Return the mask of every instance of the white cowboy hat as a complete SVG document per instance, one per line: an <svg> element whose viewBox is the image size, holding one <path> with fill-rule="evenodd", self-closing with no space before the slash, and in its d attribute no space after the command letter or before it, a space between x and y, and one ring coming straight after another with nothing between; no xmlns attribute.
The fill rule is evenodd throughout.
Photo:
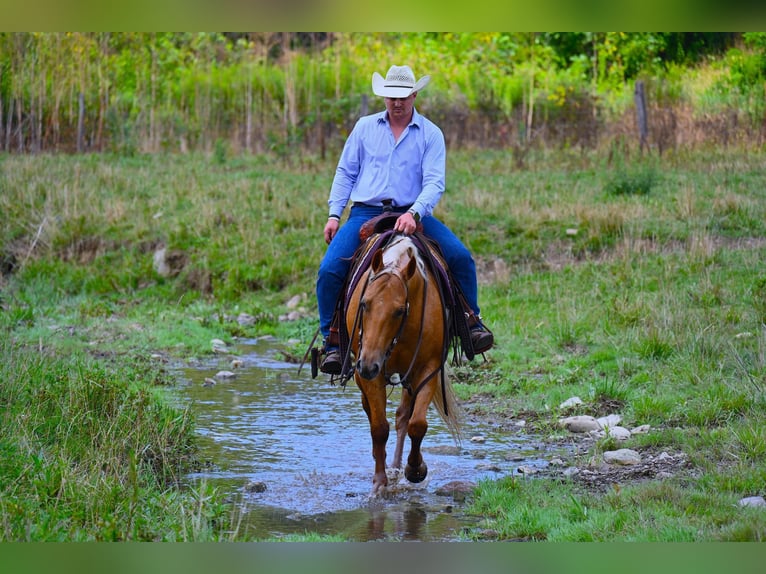
<svg viewBox="0 0 766 574"><path fill-rule="evenodd" d="M414 92L417 92L424 88L430 81L430 75L422 76L416 83L414 74L409 66L397 66L395 65L390 67L386 75L385 79L377 72L373 73L372 80L372 86L374 94L381 97L398 98L405 98Z"/></svg>

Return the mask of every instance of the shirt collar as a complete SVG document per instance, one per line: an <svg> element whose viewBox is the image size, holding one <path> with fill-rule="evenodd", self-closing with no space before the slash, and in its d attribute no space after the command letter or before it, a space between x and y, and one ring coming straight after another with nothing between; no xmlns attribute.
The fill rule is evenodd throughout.
<svg viewBox="0 0 766 574"><path fill-rule="evenodd" d="M413 115L408 125L410 126L414 125L418 127L418 128L422 128L423 120L423 116L418 113L415 107L413 107ZM388 123L388 114L387 110L385 110L380 112L376 122L380 123Z"/></svg>

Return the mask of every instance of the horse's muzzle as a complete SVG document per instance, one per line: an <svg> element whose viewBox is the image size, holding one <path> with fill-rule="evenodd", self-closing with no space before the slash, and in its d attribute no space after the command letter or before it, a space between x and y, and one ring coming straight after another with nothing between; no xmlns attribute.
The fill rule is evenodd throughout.
<svg viewBox="0 0 766 574"><path fill-rule="evenodd" d="M375 362L368 364L358 360L356 366L357 371L361 377L367 380L371 380L377 377L381 370L381 367L379 363Z"/></svg>

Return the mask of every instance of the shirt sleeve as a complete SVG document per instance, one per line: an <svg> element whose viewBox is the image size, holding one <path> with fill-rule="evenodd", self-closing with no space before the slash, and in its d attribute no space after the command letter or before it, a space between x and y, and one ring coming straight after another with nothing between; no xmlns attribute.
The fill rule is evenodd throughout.
<svg viewBox="0 0 766 574"><path fill-rule="evenodd" d="M430 216L439 201L445 189L446 157L446 147L443 132L433 123L425 125L425 146L422 163L422 169L423 179L421 192L413 205L413 209L423 217Z"/></svg>
<svg viewBox="0 0 766 574"><path fill-rule="evenodd" d="M329 215L340 217L347 204L360 172L361 157L360 133L363 127L360 119L356 124L346 141L337 166L328 201Z"/></svg>

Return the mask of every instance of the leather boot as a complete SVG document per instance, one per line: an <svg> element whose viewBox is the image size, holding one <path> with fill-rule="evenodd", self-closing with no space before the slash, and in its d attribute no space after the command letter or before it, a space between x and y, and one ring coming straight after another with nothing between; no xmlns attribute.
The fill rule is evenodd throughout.
<svg viewBox="0 0 766 574"><path fill-rule="evenodd" d="M342 367L342 359L339 347L339 334L337 328L331 327L329 336L324 342L322 352L324 357L319 367L322 373L333 375L340 375Z"/></svg>
<svg viewBox="0 0 766 574"><path fill-rule="evenodd" d="M483 353L491 349L494 343L494 337L492 332L484 326L479 317L473 314L470 314L468 321L470 329L470 337L474 353L479 354Z"/></svg>

